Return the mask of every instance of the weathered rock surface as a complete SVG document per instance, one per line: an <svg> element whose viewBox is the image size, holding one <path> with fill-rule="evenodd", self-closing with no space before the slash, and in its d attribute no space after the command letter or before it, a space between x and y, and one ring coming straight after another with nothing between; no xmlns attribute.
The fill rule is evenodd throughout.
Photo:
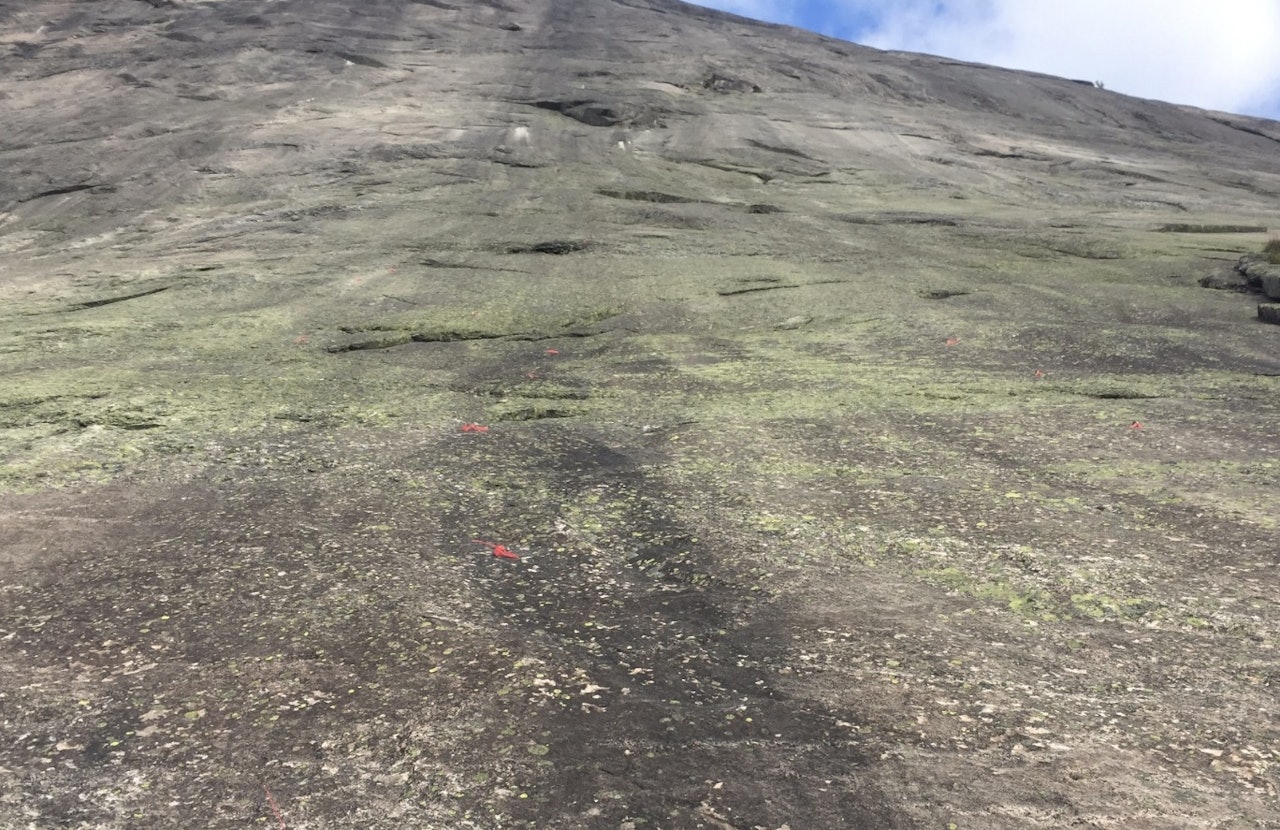
<svg viewBox="0 0 1280 830"><path fill-rule="evenodd" d="M1268 298L1272 300L1280 300L1280 266L1274 272L1262 275L1260 282L1262 293Z"/></svg>
<svg viewBox="0 0 1280 830"><path fill-rule="evenodd" d="M1199 284L1204 287L1219 290L1224 290L1242 292L1247 292L1255 290L1247 276L1235 268L1220 268L1200 278Z"/></svg>
<svg viewBox="0 0 1280 830"><path fill-rule="evenodd" d="M1257 251L1280 221L1280 123L1129 98L1069 80L871 49L662 0L305 0L39 0L0 9L0 705L0 827L609 828L1220 827L1277 826L1276 526L1280 465L1262 435L1280 419L1280 328L1251 324L1254 299L1201 289L1196 278Z"/></svg>

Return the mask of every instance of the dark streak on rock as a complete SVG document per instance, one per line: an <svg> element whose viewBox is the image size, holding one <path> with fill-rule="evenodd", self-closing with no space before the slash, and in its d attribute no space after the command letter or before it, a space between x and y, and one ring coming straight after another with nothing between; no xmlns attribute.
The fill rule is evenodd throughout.
<svg viewBox="0 0 1280 830"><path fill-rule="evenodd" d="M563 408L531 405L496 414L492 419L496 422L517 422L565 418L573 417L582 413L574 410Z"/></svg>
<svg viewBox="0 0 1280 830"><path fill-rule="evenodd" d="M1132 390L1104 390L1084 393L1085 397L1102 400L1138 400L1157 399L1165 396Z"/></svg>
<svg viewBox="0 0 1280 830"><path fill-rule="evenodd" d="M553 240L536 243L528 246L515 246L507 248L507 253L517 254L536 253L540 254L561 255L583 251L589 247L588 243L569 240Z"/></svg>
<svg viewBox="0 0 1280 830"><path fill-rule="evenodd" d="M86 184L74 185L46 190L19 200L19 203L24 203L47 197L72 193L86 190L90 190L107 186L103 183L88 183Z"/></svg>
<svg viewBox="0 0 1280 830"><path fill-rule="evenodd" d="M1213 118L1212 120L1226 127L1248 134L1260 137L1276 143L1280 143L1280 139L1259 130L1218 118Z"/></svg>
<svg viewBox="0 0 1280 830"><path fill-rule="evenodd" d="M795 284L777 284L775 285L762 285L731 289L727 289L717 290L717 295L722 296L734 296L744 294L773 290L799 288L803 286Z"/></svg>
<svg viewBox="0 0 1280 830"><path fill-rule="evenodd" d="M1156 228L1157 232L1196 233L1212 234L1227 233L1266 233L1269 229L1265 226L1196 224L1168 223Z"/></svg>
<svg viewBox="0 0 1280 830"><path fill-rule="evenodd" d="M597 191L598 194L612 198L625 200L674 204L698 203L702 200L654 191L625 191L602 189Z"/></svg>
<svg viewBox="0 0 1280 830"><path fill-rule="evenodd" d="M157 288L122 296L88 301L74 305L67 310L71 311L89 309L113 304L156 294L169 290L173 286L163 286Z"/></svg>
<svg viewBox="0 0 1280 830"><path fill-rule="evenodd" d="M428 343L433 342L455 342L493 340L518 337L523 333L517 332L472 332L448 330L413 333L409 338L414 342Z"/></svg>
<svg viewBox="0 0 1280 830"><path fill-rule="evenodd" d="M752 139L747 139L745 142L753 147L775 153L781 154L813 161L812 157L802 151L791 148L772 145Z"/></svg>
<svg viewBox="0 0 1280 830"><path fill-rule="evenodd" d="M879 225L929 225L949 227L958 227L960 223L957 219L948 216L929 214L895 213L886 214L853 214L837 215L835 219L852 224Z"/></svg>
<svg viewBox="0 0 1280 830"><path fill-rule="evenodd" d="M365 56L347 52L338 51L333 53L336 56L351 63L368 67L385 69L390 67L386 64L376 59Z"/></svg>

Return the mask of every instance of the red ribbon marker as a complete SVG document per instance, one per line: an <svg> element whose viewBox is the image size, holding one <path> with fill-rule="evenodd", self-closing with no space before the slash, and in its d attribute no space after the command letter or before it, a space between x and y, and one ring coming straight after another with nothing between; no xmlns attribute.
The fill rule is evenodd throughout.
<svg viewBox="0 0 1280 830"><path fill-rule="evenodd" d="M560 353L558 349L553 348L549 348L545 350L545 354L551 356L559 355Z"/></svg>
<svg viewBox="0 0 1280 830"><path fill-rule="evenodd" d="M270 809L278 823L280 830L287 830L284 818L275 800L273 795L264 783L262 786L267 798Z"/></svg>
<svg viewBox="0 0 1280 830"><path fill-rule="evenodd" d="M1130 425L1130 429L1142 429L1144 425L1140 422L1135 420Z"/></svg>
<svg viewBox="0 0 1280 830"><path fill-rule="evenodd" d="M946 347L951 347L957 345L960 341L960 337L949 337L945 342Z"/></svg>
<svg viewBox="0 0 1280 830"><path fill-rule="evenodd" d="M492 555L496 558L511 560L519 560L521 557L516 553L503 545L482 540L476 539L472 539L473 543L480 544L489 547L492 551Z"/></svg>
<svg viewBox="0 0 1280 830"><path fill-rule="evenodd" d="M462 425L461 431L465 433L487 433L490 427L474 423L467 423Z"/></svg>

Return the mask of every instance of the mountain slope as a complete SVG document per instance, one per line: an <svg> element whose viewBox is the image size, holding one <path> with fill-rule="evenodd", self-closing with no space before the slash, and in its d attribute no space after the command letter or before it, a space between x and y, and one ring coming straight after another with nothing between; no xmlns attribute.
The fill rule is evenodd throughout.
<svg viewBox="0 0 1280 830"><path fill-rule="evenodd" d="M1255 323L1252 299L1197 284L1262 245L1280 221L1280 124L1133 99L1070 80L871 49L663 0L486 2L50 1L0 6L0 223L1 487L0 691L12 740L0 753L0 824L101 827L633 827L1238 827L1275 823L1275 542L1280 465L1264 441L1277 419L1280 329Z"/></svg>

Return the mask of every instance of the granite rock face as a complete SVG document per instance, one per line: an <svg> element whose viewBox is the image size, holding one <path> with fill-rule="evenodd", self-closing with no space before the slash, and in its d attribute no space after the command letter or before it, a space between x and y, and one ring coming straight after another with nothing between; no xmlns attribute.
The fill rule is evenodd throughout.
<svg viewBox="0 0 1280 830"><path fill-rule="evenodd" d="M1270 300L1280 300L1280 273L1265 274L1261 279L1261 289L1263 294Z"/></svg>
<svg viewBox="0 0 1280 830"><path fill-rule="evenodd" d="M1220 269L1200 279L1199 284L1208 288L1258 294L1267 300L1280 300L1280 266L1270 261L1269 257L1256 254L1245 254L1231 270ZM1259 306L1258 317L1266 322L1274 322L1274 312Z"/></svg>
<svg viewBox="0 0 1280 830"><path fill-rule="evenodd" d="M436 4L385 0L348 7L338 3L146 2L113 0L90 5L42 1L10 11L6 23L6 175L0 194L9 233L35 233L52 242L80 230L112 229L194 191L231 206L311 191L350 196L342 184L379 165L411 158L430 176L474 177L561 164L592 165L601 181L624 180L651 163L681 165L698 195L722 199L761 180L802 187L808 183L905 188L937 198L986 198L1068 212L1086 207L1186 219L1228 211L1263 217L1275 192L1277 128L1270 122L1146 102L1056 78L874 50L700 10L657 3L559 2ZM57 229L45 218L75 208L83 220L75 229ZM511 181L514 192L543 189L544 174Z"/></svg>
<svg viewBox="0 0 1280 830"><path fill-rule="evenodd" d="M1254 324L1253 298L1196 284L1211 271L1273 290L1257 252L1280 221L1280 123L1129 98L1084 82L864 47L664 0L36 0L0 5L0 714L0 827L843 828L1277 825L1274 696L1277 464L1259 436L1280 420L1280 328Z"/></svg>

